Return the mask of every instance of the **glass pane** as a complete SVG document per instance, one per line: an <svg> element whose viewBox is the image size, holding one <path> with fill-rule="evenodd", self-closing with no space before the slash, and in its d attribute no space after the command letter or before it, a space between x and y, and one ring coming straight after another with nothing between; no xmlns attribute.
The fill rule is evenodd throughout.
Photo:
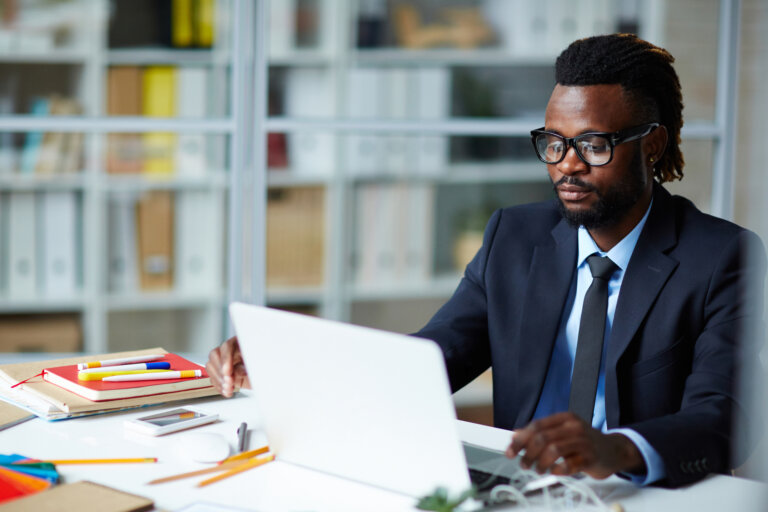
<svg viewBox="0 0 768 512"><path fill-rule="evenodd" d="M702 211L710 214L712 194L713 160L714 142L707 140L683 140L681 146L685 161L684 176L682 180L663 184L670 193L681 195L691 200Z"/></svg>
<svg viewBox="0 0 768 512"><path fill-rule="evenodd" d="M79 115L87 108L81 80L83 66L79 64L54 64L44 63L36 64L3 62L0 57L0 115L25 114L38 116L61 115Z"/></svg>
<svg viewBox="0 0 768 512"><path fill-rule="evenodd" d="M83 349L83 335L81 325L81 316L76 313L58 313L54 314L8 314L0 316L0 352L77 352Z"/></svg>
<svg viewBox="0 0 768 512"><path fill-rule="evenodd" d="M213 57L196 58L200 63L177 65L172 63L181 58L176 56L171 52L156 53L157 58L167 62L150 65L142 65L143 61L153 55L145 50L122 50L118 55L121 62L134 60L134 64L111 65L106 71L104 89L106 93L103 114L115 116L141 116L167 118L172 117L195 119L203 119L207 117L222 117L228 113L229 71L228 67L213 63Z"/></svg>
<svg viewBox="0 0 768 512"><path fill-rule="evenodd" d="M326 192L323 186L298 186L290 187L271 188L268 194L267 217L266 277L268 293L287 288L301 289L322 287L325 283L325 250L327 237L325 215Z"/></svg>
<svg viewBox="0 0 768 512"><path fill-rule="evenodd" d="M133 296L145 292L171 292L184 295L186 299L208 299L223 294L224 208L223 193L204 189L166 190L131 190L127 184L119 183L109 195L106 206L107 216L105 239L108 253L106 282L108 292L114 295ZM178 297L167 295L160 298L171 303Z"/></svg>
<svg viewBox="0 0 768 512"><path fill-rule="evenodd" d="M47 303L70 303L73 310L82 302L84 261L84 242L82 229L84 201L80 183L50 180L17 179L1 181L4 191L0 193L0 210L2 218L0 224L5 250L3 256L3 272L0 281L0 303L19 306L23 310Z"/></svg>
<svg viewBox="0 0 768 512"><path fill-rule="evenodd" d="M203 308L164 309L163 310L129 309L111 312L108 316L108 327L109 351L135 350L159 343L169 352L192 352L200 362L204 362L203 356L210 350L212 344L210 340L219 340L221 329L220 318L212 316Z"/></svg>
<svg viewBox="0 0 768 512"><path fill-rule="evenodd" d="M664 28L658 41L651 39L653 43L658 44L667 49L675 58L674 66L680 78L684 104L684 121L714 120L716 90L719 19L719 0L681 0L683 1L662 2L660 15L664 22L658 24ZM702 38L700 34L708 34Z"/></svg>
<svg viewBox="0 0 768 512"><path fill-rule="evenodd" d="M172 133L158 132L148 133L113 133L105 136L105 153L102 171L115 177L138 176L164 180L183 180L218 179L223 182L228 163L227 154L229 137L222 135L210 135L194 132Z"/></svg>
<svg viewBox="0 0 768 512"><path fill-rule="evenodd" d="M58 349L97 352L153 346L204 353L223 337L227 219L231 135L209 120L230 116L232 0L180 2L145 0L33 0L0 2L0 115L6 122L6 131L0 133L0 236L4 247L13 245L14 257L40 252L28 259L26 281L11 273L5 257L0 259L0 323L16 313L42 318L57 312L71 313L79 329L76 343L61 343ZM135 121L123 117L180 118L195 123L195 131L135 131ZM69 121L58 116L78 117L86 132L66 132ZM45 125L45 129L29 129L27 118L16 124L15 115L28 116ZM100 133L104 116L117 127L114 133Z"/></svg>
<svg viewBox="0 0 768 512"><path fill-rule="evenodd" d="M63 0L55 2L40 0L26 0L22 2L5 2L0 8L0 55L5 53L32 57L39 56L47 58L56 57L64 57L87 49L90 39L96 35L100 27L97 22L101 6L96 2L87 3L80 0Z"/></svg>
<svg viewBox="0 0 768 512"><path fill-rule="evenodd" d="M30 186L56 183L77 182L82 183L82 175L87 164L87 148L92 138L80 132L56 132L31 131L27 132L0 132L0 179L9 181L9 184L27 182Z"/></svg>

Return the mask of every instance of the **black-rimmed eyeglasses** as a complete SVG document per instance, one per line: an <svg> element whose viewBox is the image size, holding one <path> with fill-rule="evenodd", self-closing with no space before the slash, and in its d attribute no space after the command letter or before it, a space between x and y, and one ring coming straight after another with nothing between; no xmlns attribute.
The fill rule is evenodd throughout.
<svg viewBox="0 0 768 512"><path fill-rule="evenodd" d="M573 146L579 158L585 163L591 166L600 166L607 165L612 160L615 146L642 138L650 133L660 125L654 122L624 129L613 133L601 132L587 132L571 138L564 137L560 134L544 130L544 127L531 131L532 142L538 157L542 162L549 164L556 164L562 161L567 153L569 146Z"/></svg>

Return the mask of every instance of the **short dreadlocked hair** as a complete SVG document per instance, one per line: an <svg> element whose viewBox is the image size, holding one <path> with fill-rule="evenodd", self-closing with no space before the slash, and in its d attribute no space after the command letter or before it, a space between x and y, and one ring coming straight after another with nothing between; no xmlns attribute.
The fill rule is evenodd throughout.
<svg viewBox="0 0 768 512"><path fill-rule="evenodd" d="M556 83L566 86L580 86L606 84L620 84L635 108L639 123L658 122L666 127L669 137L667 148L654 169L655 178L661 183L683 178L684 159L680 147L680 131L683 123L682 114L683 103L679 79L672 65L674 58L669 52L631 34L612 34L584 38L571 43L556 59Z"/></svg>

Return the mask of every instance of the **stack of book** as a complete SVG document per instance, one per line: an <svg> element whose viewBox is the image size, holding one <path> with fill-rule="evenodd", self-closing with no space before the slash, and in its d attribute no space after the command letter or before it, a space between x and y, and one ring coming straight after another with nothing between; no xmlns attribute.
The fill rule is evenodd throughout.
<svg viewBox="0 0 768 512"><path fill-rule="evenodd" d="M0 365L0 399L27 410L44 419L55 420L105 413L146 406L216 395L217 391L213 387L203 367L160 348L126 352L88 356L91 361L132 358L157 354L163 356L159 361L170 363L170 371L185 372L178 378L168 378L171 374L158 373L158 378L114 382L91 379L86 380L79 374L78 365L86 362L84 357L14 364ZM110 366L112 373L123 373ZM190 372L197 375L190 377L185 373ZM127 374L137 378L136 374Z"/></svg>

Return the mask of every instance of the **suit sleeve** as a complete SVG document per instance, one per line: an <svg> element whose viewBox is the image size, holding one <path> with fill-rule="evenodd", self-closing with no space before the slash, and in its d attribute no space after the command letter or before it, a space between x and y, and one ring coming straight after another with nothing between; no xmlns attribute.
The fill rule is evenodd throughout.
<svg viewBox="0 0 768 512"><path fill-rule="evenodd" d="M492 216L485 229L482 247L467 266L464 275L453 295L415 336L435 341L443 350L452 391L457 391L490 367L491 361L488 334L488 327L485 273L489 256L502 214L501 210L497 210Z"/></svg>
<svg viewBox="0 0 768 512"><path fill-rule="evenodd" d="M762 323L763 299L763 282L765 275L765 251L758 237L750 232L744 231L727 243L720 255L709 255L718 259L709 282L705 306L705 323L694 343L691 371L685 381L681 407L678 413L623 426L634 430L644 437L660 454L664 463L666 478L660 484L675 487L694 482L713 472L725 473L740 461L738 456L731 458L734 424L750 424L753 419L737 394L739 374L750 361L757 361L758 342L755 334Z"/></svg>

